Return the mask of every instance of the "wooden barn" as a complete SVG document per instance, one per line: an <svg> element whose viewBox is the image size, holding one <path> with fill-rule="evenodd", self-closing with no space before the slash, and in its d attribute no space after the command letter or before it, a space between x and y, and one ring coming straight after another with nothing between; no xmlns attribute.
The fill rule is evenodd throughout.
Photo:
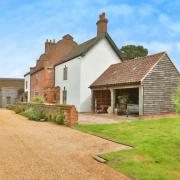
<svg viewBox="0 0 180 180"><path fill-rule="evenodd" d="M175 66L170 59L166 52L156 54L131 60L127 60L120 63L111 65L90 87L92 92L92 111L99 113L105 113L109 111L113 112L117 114L129 114L146 115L157 114L170 113L175 112L175 107L172 99L176 91L178 83L178 79L179 73Z"/></svg>

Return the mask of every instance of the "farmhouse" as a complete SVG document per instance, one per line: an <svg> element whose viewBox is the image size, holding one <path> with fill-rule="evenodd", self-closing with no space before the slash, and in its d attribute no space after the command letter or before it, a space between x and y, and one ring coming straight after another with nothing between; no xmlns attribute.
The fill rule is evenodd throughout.
<svg viewBox="0 0 180 180"><path fill-rule="evenodd" d="M10 104L14 104L15 102L19 100L20 96L23 94L24 88L23 90L24 86L24 80L22 79L6 78L0 78L0 107L5 107Z"/></svg>
<svg viewBox="0 0 180 180"><path fill-rule="evenodd" d="M46 40L45 45L45 51L40 57L37 61L35 67L31 67L29 72L28 73L24 75L25 81L25 90L28 101L35 96L40 96L45 97L45 98L48 102L49 103L55 103L59 102L59 98L58 93L59 89L54 87L54 65L67 55L76 47L77 47L77 43L73 40L73 37L68 34L67 33L62 39L57 42L53 40Z"/></svg>
<svg viewBox="0 0 180 180"><path fill-rule="evenodd" d="M49 103L55 103L75 105L79 112L91 112L102 113L113 112L117 114L132 113L140 115L154 114L174 112L174 105L172 99L177 87L179 73L174 65L168 56L166 52L159 53L144 57L124 61L118 48L108 33L107 28L108 21L104 13L101 13L97 22L97 33L95 37L81 44L77 44L70 35L65 35L62 40L61 40L56 43L53 41L47 41L45 44L45 53L40 58L34 68L31 68L29 73L25 75L25 81L28 83L25 89L29 100L34 96L44 96Z"/></svg>

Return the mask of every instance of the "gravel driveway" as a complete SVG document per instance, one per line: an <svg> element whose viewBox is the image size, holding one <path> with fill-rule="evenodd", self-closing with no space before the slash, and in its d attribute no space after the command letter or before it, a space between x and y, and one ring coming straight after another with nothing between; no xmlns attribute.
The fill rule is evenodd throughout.
<svg viewBox="0 0 180 180"><path fill-rule="evenodd" d="M47 122L38 122L30 121L23 117L15 114L11 111L0 109L0 179L5 180L77 180L104 180L128 179L128 178L112 169L106 165L96 161L91 157L95 153L114 151L127 148L127 147L87 134L72 129Z"/></svg>

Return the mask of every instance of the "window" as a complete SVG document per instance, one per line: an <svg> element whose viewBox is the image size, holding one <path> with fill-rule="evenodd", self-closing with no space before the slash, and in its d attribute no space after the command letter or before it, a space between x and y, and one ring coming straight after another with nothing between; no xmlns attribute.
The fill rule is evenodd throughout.
<svg viewBox="0 0 180 180"><path fill-rule="evenodd" d="M64 86L63 93L63 104L66 104L67 102L67 91Z"/></svg>
<svg viewBox="0 0 180 180"><path fill-rule="evenodd" d="M39 78L39 74L36 74L35 76L36 82L36 86L38 84Z"/></svg>
<svg viewBox="0 0 180 180"><path fill-rule="evenodd" d="M67 80L68 67L67 69L66 65L63 70L63 80Z"/></svg>
<svg viewBox="0 0 180 180"><path fill-rule="evenodd" d="M6 100L7 104L11 104L11 97L9 96L5 98L7 99Z"/></svg>
<svg viewBox="0 0 180 180"><path fill-rule="evenodd" d="M28 87L28 81L25 82L26 90Z"/></svg>
<svg viewBox="0 0 180 180"><path fill-rule="evenodd" d="M35 96L39 96L39 95L38 91L35 91Z"/></svg>

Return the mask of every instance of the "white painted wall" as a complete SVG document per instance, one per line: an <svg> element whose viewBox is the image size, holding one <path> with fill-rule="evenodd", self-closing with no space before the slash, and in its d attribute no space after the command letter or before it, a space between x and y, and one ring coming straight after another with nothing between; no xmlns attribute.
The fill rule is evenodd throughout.
<svg viewBox="0 0 180 180"><path fill-rule="evenodd" d="M89 87L111 64L113 64L121 62L119 58L106 39L103 39L97 43L85 56L76 58L74 59L59 65L55 67L55 86L59 86L61 88L60 93L60 103L64 103L62 101L62 92L64 88L65 87L67 91L67 104L71 105L75 105L77 110L80 112L90 112L91 110L91 91ZM66 65L68 68L68 78L67 80L63 80L63 70Z"/></svg>
<svg viewBox="0 0 180 180"><path fill-rule="evenodd" d="M80 88L80 112L90 112L91 110L91 91L89 87L110 65L121 62L121 61L115 52L112 48L107 40L108 39L103 39L97 43L82 59L81 62L81 73L80 78L81 76L80 83L81 81Z"/></svg>
<svg viewBox="0 0 180 180"><path fill-rule="evenodd" d="M55 67L55 86L59 86L60 88L60 102L62 105L63 97L62 99L63 94L62 92L64 88L65 87L67 91L67 104L70 105L75 105L78 111L80 110L80 67L81 59L82 58L78 57L77 58L59 65ZM67 69L68 67L67 80L63 80L63 70L66 65Z"/></svg>
<svg viewBox="0 0 180 180"><path fill-rule="evenodd" d="M28 75L24 76L24 92L27 92L28 96L28 103L30 100L30 74L26 74ZM27 88L26 85L26 81L27 83Z"/></svg>

